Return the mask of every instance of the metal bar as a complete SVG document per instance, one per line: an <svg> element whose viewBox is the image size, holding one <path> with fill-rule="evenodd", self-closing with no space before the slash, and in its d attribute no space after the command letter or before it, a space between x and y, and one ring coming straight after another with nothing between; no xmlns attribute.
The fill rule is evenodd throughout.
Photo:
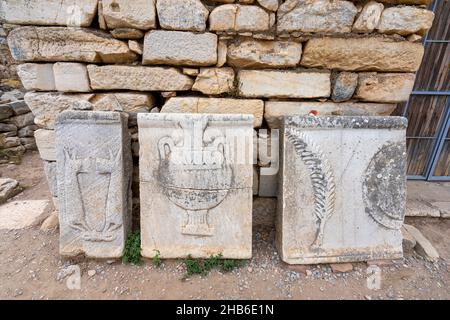
<svg viewBox="0 0 450 320"><path fill-rule="evenodd" d="M412 91L411 95L450 95L450 91Z"/></svg>
<svg viewBox="0 0 450 320"><path fill-rule="evenodd" d="M447 99L446 104L446 108L443 120L439 126L439 130L436 139L435 145L432 152L432 158L430 162L429 171L427 172L427 176L428 180L437 176L434 175L435 170L440 158L446 135L450 129L450 99ZM443 177L442 175L438 177ZM450 179L450 176L447 177Z"/></svg>

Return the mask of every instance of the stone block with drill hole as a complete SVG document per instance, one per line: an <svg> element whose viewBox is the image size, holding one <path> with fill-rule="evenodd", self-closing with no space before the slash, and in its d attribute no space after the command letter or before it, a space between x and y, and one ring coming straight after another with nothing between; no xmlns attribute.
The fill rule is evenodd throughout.
<svg viewBox="0 0 450 320"><path fill-rule="evenodd" d="M131 226L131 185L132 163L129 134L127 130L127 119L125 115L115 112L66 111L58 115L56 124L57 174L60 226L60 254L69 257L81 254L93 258L118 258L122 256L127 235Z"/></svg>
<svg viewBox="0 0 450 320"><path fill-rule="evenodd" d="M213 114L138 114L140 150L141 249L144 257L153 257L159 251L161 258L181 258L190 255L195 258L205 258L221 253L223 258L242 259L252 258L252 204L253 182L253 115Z"/></svg>
<svg viewBox="0 0 450 320"><path fill-rule="evenodd" d="M336 263L399 258L403 257L401 228L405 214L406 190L406 133L407 119L400 117L286 117L282 131L280 172L277 221L277 245L283 261L292 264Z"/></svg>

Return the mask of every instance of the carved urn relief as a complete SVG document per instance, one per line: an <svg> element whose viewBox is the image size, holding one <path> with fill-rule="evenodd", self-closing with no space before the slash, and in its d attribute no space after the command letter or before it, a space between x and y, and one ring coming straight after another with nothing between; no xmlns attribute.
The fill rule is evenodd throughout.
<svg viewBox="0 0 450 320"><path fill-rule="evenodd" d="M177 123L179 128L170 135L160 138L158 145L160 160L158 171L158 180L162 187L164 193L172 203L184 210L185 214L184 220L181 230L182 234L201 236L213 236L215 227L210 225L209 218L209 211L220 204L226 198L233 181L233 171L228 161L229 155L225 137L217 130L209 126L207 118L201 118L197 120L182 120Z"/></svg>

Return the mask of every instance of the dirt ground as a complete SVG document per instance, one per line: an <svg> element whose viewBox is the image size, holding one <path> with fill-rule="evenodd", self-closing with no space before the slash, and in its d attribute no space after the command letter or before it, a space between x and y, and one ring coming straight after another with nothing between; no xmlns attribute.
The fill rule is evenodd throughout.
<svg viewBox="0 0 450 320"><path fill-rule="evenodd" d="M124 265L119 261L87 261L82 259L72 260L61 259L58 254L58 231L46 232L41 231L38 226L26 230L14 231L0 230L0 299L450 299L450 219L428 218L408 218L407 222L416 226L435 246L441 256L440 261L434 264L425 261L413 252L407 252L404 259L381 267L381 290L370 290L367 286L367 263L355 263L350 273L333 273L329 265L302 267L291 267L281 262L273 246L274 233L273 228L261 226L255 228L253 235L254 241L254 257L243 266L229 273L222 273L216 269L206 276L194 276L186 280L182 280L185 272L182 262L175 260L165 261L161 267L154 267L148 259L140 266ZM43 172L41 161L37 153L27 154L21 165L4 165L0 167L0 176L17 179L27 189L14 199L20 200L33 199L51 199ZM81 290L70 290L66 284L67 278L62 280L61 273L66 267L75 264L81 268Z"/></svg>

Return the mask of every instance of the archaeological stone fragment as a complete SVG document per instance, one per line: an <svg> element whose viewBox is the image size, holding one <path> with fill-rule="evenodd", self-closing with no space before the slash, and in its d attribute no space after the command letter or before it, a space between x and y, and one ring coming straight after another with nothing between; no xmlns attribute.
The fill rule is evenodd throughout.
<svg viewBox="0 0 450 320"><path fill-rule="evenodd" d="M326 117L286 117L282 133L280 185L278 197L277 236L276 243L283 261L292 264L308 264L345 262L402 258L402 237L401 230L405 213L406 189L406 119L399 117Z"/></svg>
<svg viewBox="0 0 450 320"><path fill-rule="evenodd" d="M101 258L117 258L122 256L126 238L131 226L131 185L132 165L129 134L127 130L127 120L125 115L115 112L65 111L58 116L56 124L57 172L60 225L60 254L64 256L75 256L83 253L86 257Z"/></svg>
<svg viewBox="0 0 450 320"><path fill-rule="evenodd" d="M154 257L159 251L161 258L179 258L191 255L196 258L206 258L220 253L224 258L247 259L251 257L252 246L253 142L253 117L249 115L173 114L149 114L138 114L140 153L141 246L143 257Z"/></svg>

